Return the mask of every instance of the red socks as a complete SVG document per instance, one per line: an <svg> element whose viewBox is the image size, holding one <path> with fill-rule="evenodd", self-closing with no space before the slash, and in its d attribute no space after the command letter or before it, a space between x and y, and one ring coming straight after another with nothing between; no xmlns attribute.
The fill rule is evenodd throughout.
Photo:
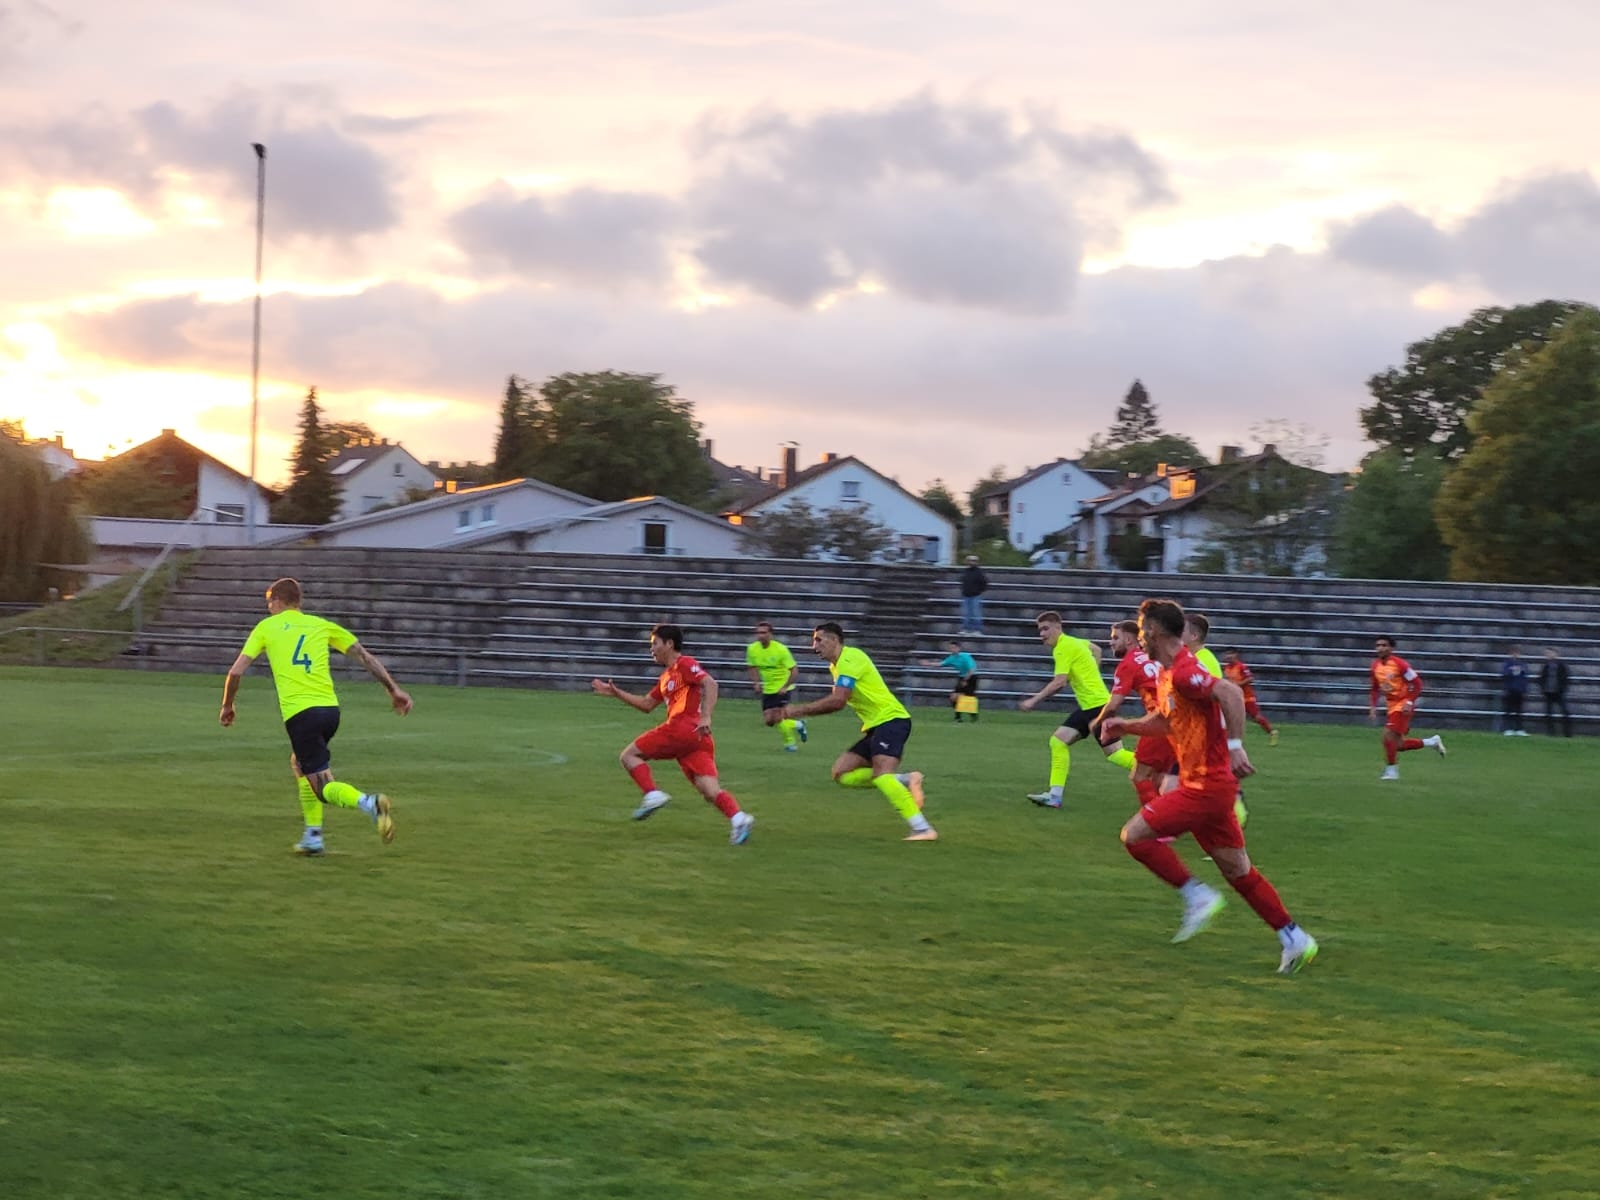
<svg viewBox="0 0 1600 1200"><path fill-rule="evenodd" d="M627 771L641 791L645 793L656 790L656 786L648 763L642 763Z"/></svg>
<svg viewBox="0 0 1600 1200"><path fill-rule="evenodd" d="M1130 855L1140 862L1155 875L1174 888L1180 888L1193 877L1171 846L1157 840L1151 839L1125 844Z"/></svg>
<svg viewBox="0 0 1600 1200"><path fill-rule="evenodd" d="M724 790L718 793L715 799L711 801L724 815L731 819L741 811L738 803L731 793Z"/></svg>
<svg viewBox="0 0 1600 1200"><path fill-rule="evenodd" d="M1413 738L1406 738L1399 747L1400 751L1410 751L1423 748L1424 743L1421 739Z"/></svg>
<svg viewBox="0 0 1600 1200"><path fill-rule="evenodd" d="M1268 880L1253 867L1245 876L1229 881L1234 889L1271 928L1278 930L1291 923L1291 918L1282 904L1278 894Z"/></svg>
<svg viewBox="0 0 1600 1200"><path fill-rule="evenodd" d="M1386 738L1383 743L1386 761L1388 765L1392 766L1396 765L1396 759L1397 749L1395 743Z"/></svg>

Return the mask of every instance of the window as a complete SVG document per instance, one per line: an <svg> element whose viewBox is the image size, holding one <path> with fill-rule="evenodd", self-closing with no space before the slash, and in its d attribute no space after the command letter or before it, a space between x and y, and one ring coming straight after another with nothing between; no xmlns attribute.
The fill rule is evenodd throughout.
<svg viewBox="0 0 1600 1200"><path fill-rule="evenodd" d="M371 513L381 507L386 502L382 496L372 495L363 495L361 502L361 514Z"/></svg>
<svg viewBox="0 0 1600 1200"><path fill-rule="evenodd" d="M397 477L401 476L403 473L403 464L397 461L393 465L393 475Z"/></svg>
<svg viewBox="0 0 1600 1200"><path fill-rule="evenodd" d="M469 529L472 525L473 521L473 509L469 507L458 511L457 527L458 531Z"/></svg>
<svg viewBox="0 0 1600 1200"><path fill-rule="evenodd" d="M848 502L858 501L860 497L860 482L853 480L846 480L841 482L841 491L842 499Z"/></svg>
<svg viewBox="0 0 1600 1200"><path fill-rule="evenodd" d="M1020 502L1016 506L1016 511L1019 515L1025 512L1025 504Z"/></svg>
<svg viewBox="0 0 1600 1200"><path fill-rule="evenodd" d="M486 503L482 509L479 524L488 524L495 523L495 503Z"/></svg>
<svg viewBox="0 0 1600 1200"><path fill-rule="evenodd" d="M243 524L245 519L245 506L241 504L218 504L216 508L215 521L220 524Z"/></svg>
<svg viewBox="0 0 1600 1200"><path fill-rule="evenodd" d="M668 553L668 525L664 522L645 522L643 526L643 550L644 554L664 555Z"/></svg>

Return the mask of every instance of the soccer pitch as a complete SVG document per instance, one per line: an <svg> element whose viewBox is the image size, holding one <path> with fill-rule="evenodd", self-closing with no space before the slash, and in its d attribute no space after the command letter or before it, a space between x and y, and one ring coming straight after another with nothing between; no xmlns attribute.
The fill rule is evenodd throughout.
<svg viewBox="0 0 1600 1200"><path fill-rule="evenodd" d="M728 847L725 821L666 764L657 770L674 803L647 823L628 820L638 795L614 755L650 721L615 702L585 695L421 688L411 718L393 717L376 686L344 686L337 777L393 796L400 836L385 849L363 817L329 809L326 859L292 857L300 820L270 683L247 678L234 730L216 725L221 678L0 668L7 737L0 781L0 1197L798 1197L1600 1197L1600 1011L1595 744L1447 733L1450 755L1404 754L1400 784L1382 783L1377 731L1290 726L1276 749L1251 730L1250 850L1322 952L1300 977L1277 977L1278 942L1237 896L1206 935L1173 947L1179 902L1117 844L1134 796L1121 772L1076 748L1065 811L1036 810L1022 796L1043 783L1053 714L990 713L975 727L920 709L907 763L926 772L938 844L902 844L903 825L876 793L832 787L828 764L857 734L848 713L814 720L803 752L788 756L749 700L723 701L715 720L723 780L758 821L748 846ZM1218 880L1188 839L1179 848L1203 879Z"/></svg>

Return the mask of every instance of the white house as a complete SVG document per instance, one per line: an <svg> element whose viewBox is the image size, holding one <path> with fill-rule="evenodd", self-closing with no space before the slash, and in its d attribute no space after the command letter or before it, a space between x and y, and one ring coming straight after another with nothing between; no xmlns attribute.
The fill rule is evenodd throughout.
<svg viewBox="0 0 1600 1200"><path fill-rule="evenodd" d="M1046 537L1045 546L1032 555L1035 566L1071 566L1102 568L1118 565L1116 554L1121 535L1143 533L1146 517L1152 507L1170 499L1170 485L1166 476L1152 475L1134 480L1082 502L1079 515L1064 527Z"/></svg>
<svg viewBox="0 0 1600 1200"><path fill-rule="evenodd" d="M1052 462L1030 469L1021 476L987 488L979 498L985 515L1002 518L1006 522L1007 539L1014 548L1026 550L1037 545L1050 535L1072 524L1078 517L1085 502L1104 495L1121 481L1120 472L1085 469L1073 460L1058 458Z"/></svg>
<svg viewBox="0 0 1600 1200"><path fill-rule="evenodd" d="M815 511L857 507L869 510L873 520L893 531L898 539L884 558L949 565L955 560L957 530L953 523L896 482L852 456L825 455L822 461L802 471L795 469L796 450L791 446L784 449L783 487L776 494L749 505L734 514L738 519L755 518L799 500Z"/></svg>
<svg viewBox="0 0 1600 1200"><path fill-rule="evenodd" d="M431 490L439 479L434 472L399 443L381 439L364 439L346 446L328 460L328 467L340 491L340 506L333 518L336 522L367 514L385 505L403 503L412 489Z"/></svg>
<svg viewBox="0 0 1600 1200"><path fill-rule="evenodd" d="M725 521L658 496L605 503L532 479L522 479L440 493L431 499L384 509L276 539L276 544L304 540L330 546L429 549L469 548L496 551L687 555L735 557L748 553L743 532Z"/></svg>

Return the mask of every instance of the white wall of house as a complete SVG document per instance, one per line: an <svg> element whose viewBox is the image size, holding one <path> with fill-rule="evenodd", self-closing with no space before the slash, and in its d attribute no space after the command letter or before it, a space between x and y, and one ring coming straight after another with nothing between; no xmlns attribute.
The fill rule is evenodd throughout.
<svg viewBox="0 0 1600 1200"><path fill-rule="evenodd" d="M1106 569L1115 565L1107 548L1108 539L1135 519L1118 515L1121 509L1140 501L1146 504L1158 504L1168 499L1170 494L1169 484L1164 478L1099 506L1078 526L1077 539L1078 562ZM1150 532L1140 518L1141 532Z"/></svg>
<svg viewBox="0 0 1600 1200"><path fill-rule="evenodd" d="M1008 536L1014 548L1028 551L1046 537L1071 525L1077 519L1082 503L1106 493L1106 485L1069 461L1061 461L1049 471L1011 490L1009 495Z"/></svg>
<svg viewBox="0 0 1600 1200"><path fill-rule="evenodd" d="M592 504L576 497L530 484L468 490L319 528L316 539L320 545L347 547L377 547L423 549L448 548L470 536L482 534L503 526L512 526L585 510Z"/></svg>
<svg viewBox="0 0 1600 1200"><path fill-rule="evenodd" d="M660 554L676 556L724 558L743 557L751 553L741 529L718 518L693 514L666 503L649 503L610 514L600 512L592 519L586 516L554 528L530 533L523 548L530 552L594 554ZM474 549L509 550L518 548L518 539L508 533L508 537L489 543L477 542Z"/></svg>
<svg viewBox="0 0 1600 1200"><path fill-rule="evenodd" d="M874 520L896 532L905 544L920 547L924 552L916 556L926 561L947 565L954 563L956 534L953 524L870 469L856 462L842 461L837 465L803 481L750 510L753 515L784 507L798 499L816 510L852 507L869 507Z"/></svg>
<svg viewBox="0 0 1600 1200"><path fill-rule="evenodd" d="M256 521L259 526L269 523L270 494L258 485L252 485L245 476L202 458L199 465L197 496L200 523L247 525L249 520L249 499L253 487L257 498Z"/></svg>
<svg viewBox="0 0 1600 1200"><path fill-rule="evenodd" d="M365 515L384 505L402 502L411 488L433 489L438 476L400 444L380 445L352 448L346 453L366 453L367 457L358 460L350 459L345 465L359 462L351 469L334 477L340 488L340 506L333 519L341 521Z"/></svg>

